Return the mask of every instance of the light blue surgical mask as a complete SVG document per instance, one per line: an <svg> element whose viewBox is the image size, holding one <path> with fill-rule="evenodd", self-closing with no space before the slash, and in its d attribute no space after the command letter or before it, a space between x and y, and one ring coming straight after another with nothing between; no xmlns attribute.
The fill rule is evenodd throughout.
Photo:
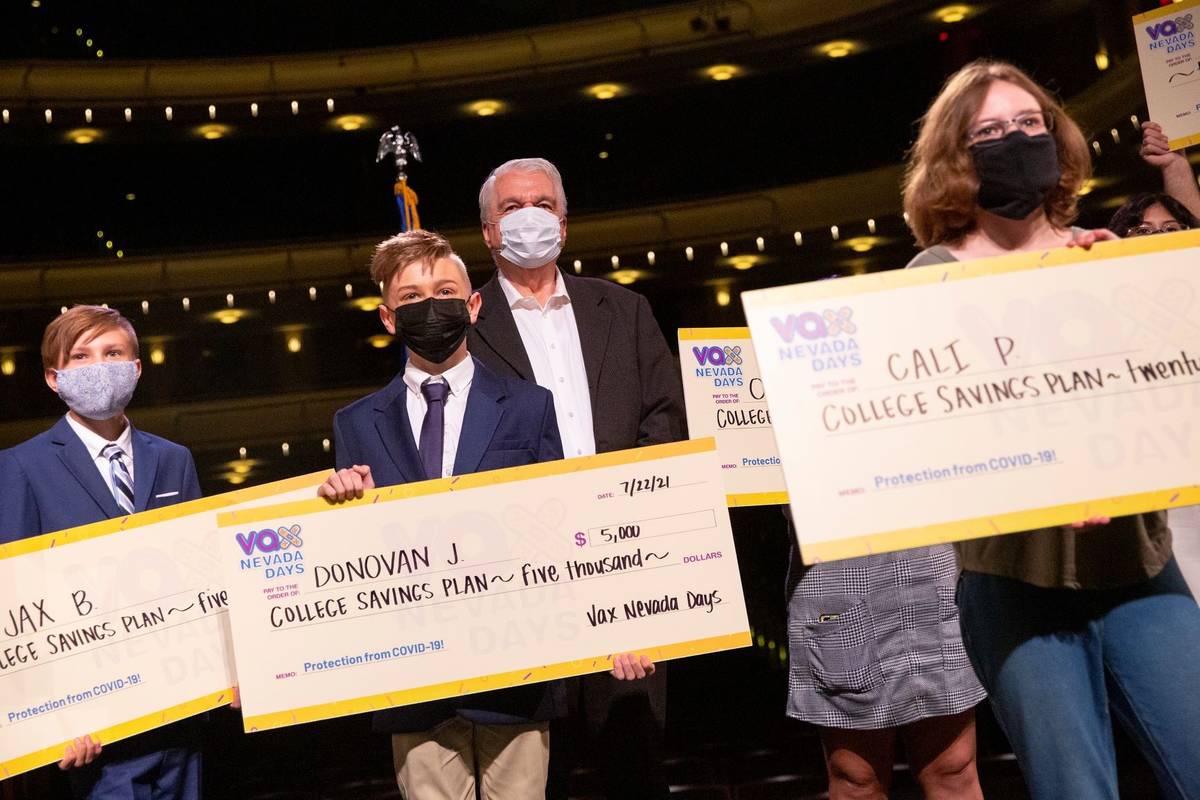
<svg viewBox="0 0 1200 800"><path fill-rule="evenodd" d="M499 222L502 244L500 254L508 261L522 268L533 269L541 267L554 261L561 252L561 221L556 215L542 208L530 206L512 212L502 217Z"/></svg>
<svg viewBox="0 0 1200 800"><path fill-rule="evenodd" d="M117 416L123 412L132 398L138 382L138 367L135 361L105 361L70 369L56 370L58 394L71 410L83 417L95 420L106 420Z"/></svg>

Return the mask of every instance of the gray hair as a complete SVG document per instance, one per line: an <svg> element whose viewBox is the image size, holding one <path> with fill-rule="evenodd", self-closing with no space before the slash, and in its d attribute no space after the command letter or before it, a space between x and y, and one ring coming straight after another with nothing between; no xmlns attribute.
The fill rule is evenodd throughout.
<svg viewBox="0 0 1200 800"><path fill-rule="evenodd" d="M495 201L495 183L498 178L510 172L534 172L541 173L549 177L554 187L560 215L565 218L567 213L567 201L560 172L552 162L542 158L520 158L510 160L494 169L481 186L479 197L480 218L483 223L489 222L488 215Z"/></svg>

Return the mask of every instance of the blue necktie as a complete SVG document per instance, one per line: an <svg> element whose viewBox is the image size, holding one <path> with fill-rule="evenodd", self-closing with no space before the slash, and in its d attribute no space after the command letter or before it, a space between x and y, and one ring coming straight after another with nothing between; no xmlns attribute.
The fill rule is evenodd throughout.
<svg viewBox="0 0 1200 800"><path fill-rule="evenodd" d="M427 479L442 478L444 437L444 405L449 386L444 382L433 382L428 380L420 386L427 403L427 409L421 429L419 451Z"/></svg>
<svg viewBox="0 0 1200 800"><path fill-rule="evenodd" d="M124 452L116 443L109 443L102 449L101 454L109 459L110 471L110 488L118 505L125 514L132 514L134 510L134 495L132 478L123 460Z"/></svg>

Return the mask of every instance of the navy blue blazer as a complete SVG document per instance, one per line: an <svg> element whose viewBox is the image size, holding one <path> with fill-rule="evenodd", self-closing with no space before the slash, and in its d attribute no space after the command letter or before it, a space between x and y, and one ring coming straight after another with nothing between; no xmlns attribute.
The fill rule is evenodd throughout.
<svg viewBox="0 0 1200 800"><path fill-rule="evenodd" d="M453 467L456 475L561 459L562 451L551 392L541 387L521 380L498 377L477 360ZM338 411L334 419L337 469L358 465L370 465L376 487L425 480L424 472L407 412L406 388L402 373L384 388ZM459 714L483 723L520 723L566 715L566 689L563 681L553 681L385 710L374 715L374 726L377 731L398 733L427 730Z"/></svg>
<svg viewBox="0 0 1200 800"><path fill-rule="evenodd" d="M65 529L120 516L122 512L83 442L63 417L51 429L7 450L0 451L0 543ZM201 494L193 458L186 447L136 429L132 430L134 473L135 512L139 512L199 498Z"/></svg>

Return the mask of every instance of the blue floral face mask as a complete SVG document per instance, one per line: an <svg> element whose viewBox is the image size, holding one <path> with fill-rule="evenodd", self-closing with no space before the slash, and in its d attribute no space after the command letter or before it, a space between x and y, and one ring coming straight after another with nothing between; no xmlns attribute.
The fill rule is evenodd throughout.
<svg viewBox="0 0 1200 800"><path fill-rule="evenodd" d="M58 393L62 400L77 414L88 419L101 420L111 419L122 413L132 398L138 381L138 371L136 361L106 361L70 369L56 370Z"/></svg>

